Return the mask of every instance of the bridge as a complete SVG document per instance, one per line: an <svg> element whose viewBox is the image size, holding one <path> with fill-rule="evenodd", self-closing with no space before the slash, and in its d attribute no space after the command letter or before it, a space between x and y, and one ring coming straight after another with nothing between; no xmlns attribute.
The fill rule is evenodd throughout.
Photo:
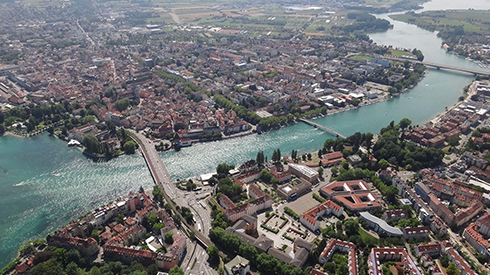
<svg viewBox="0 0 490 275"><path fill-rule="evenodd" d="M453 71L466 73L476 75L489 75L490 73L490 72L481 71L472 69L462 68L453 66L434 63L430 62L420 61L412 59L406 58L384 58L389 60L401 62L408 61L413 63L422 64L428 67L430 67L438 69L443 69Z"/></svg>
<svg viewBox="0 0 490 275"><path fill-rule="evenodd" d="M298 119L301 121L307 124L311 125L315 127L323 130L329 132L329 133L341 138L345 139L347 137L343 135L332 129L322 125L314 122L310 120L305 119L301 118L303 119Z"/></svg>
<svg viewBox="0 0 490 275"><path fill-rule="evenodd" d="M175 206L171 199L166 192L164 186L165 185L169 188L175 188L175 187L167 170L154 146L150 143L147 140L144 136L133 131L130 131L132 139L140 146L143 156L148 167L150 171L152 177L154 181L159 187L162 191L165 200L171 207L173 212L180 218L182 223L190 231L194 232L196 240L201 243L205 247L212 246L213 244L209 238L201 232L198 231L185 220Z"/></svg>

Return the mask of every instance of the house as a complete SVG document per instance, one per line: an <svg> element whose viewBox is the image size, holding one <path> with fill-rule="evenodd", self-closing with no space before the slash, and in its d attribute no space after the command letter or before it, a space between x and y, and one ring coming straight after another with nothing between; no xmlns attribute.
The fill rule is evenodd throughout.
<svg viewBox="0 0 490 275"><path fill-rule="evenodd" d="M414 249L417 256L422 256L420 255L426 254L432 256L436 256L440 254L442 250L442 245L439 243L435 244L427 244L415 246L415 248Z"/></svg>
<svg viewBox="0 0 490 275"><path fill-rule="evenodd" d="M250 267L249 260L246 259L238 255L234 258L234 259L224 265L224 271L225 275L245 275L250 272Z"/></svg>
<svg viewBox="0 0 490 275"><path fill-rule="evenodd" d="M406 210L400 209L397 209L393 210L388 210L383 213L383 219L388 220L397 221L401 219L404 219L408 217L408 213Z"/></svg>
<svg viewBox="0 0 490 275"><path fill-rule="evenodd" d="M323 155L321 161L323 167L329 167L334 166L340 163L345 160L343 157L343 156L342 152L338 151L336 152L328 153Z"/></svg>
<svg viewBox="0 0 490 275"><path fill-rule="evenodd" d="M403 235L405 239L417 238L422 237L428 237L430 234L430 228L427 226L420 226L418 227L408 227L403 229Z"/></svg>

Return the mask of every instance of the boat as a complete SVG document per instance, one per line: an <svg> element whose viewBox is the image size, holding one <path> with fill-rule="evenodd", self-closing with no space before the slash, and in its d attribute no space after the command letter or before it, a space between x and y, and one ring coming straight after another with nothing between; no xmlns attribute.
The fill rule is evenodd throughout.
<svg viewBox="0 0 490 275"><path fill-rule="evenodd" d="M187 147L192 145L192 140L188 139L180 139L179 142L180 147Z"/></svg>
<svg viewBox="0 0 490 275"><path fill-rule="evenodd" d="M58 173L57 173L51 173L52 178L53 177L58 177L62 175Z"/></svg>

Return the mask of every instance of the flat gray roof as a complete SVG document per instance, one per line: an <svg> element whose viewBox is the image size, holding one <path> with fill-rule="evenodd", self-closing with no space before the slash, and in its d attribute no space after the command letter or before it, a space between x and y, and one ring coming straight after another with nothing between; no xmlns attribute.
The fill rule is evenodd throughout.
<svg viewBox="0 0 490 275"><path fill-rule="evenodd" d="M403 234L401 230L399 228L393 227L389 225L383 220L373 215L368 212L359 212L360 216L365 219L377 224L378 226L388 233L392 235L398 236L402 236Z"/></svg>

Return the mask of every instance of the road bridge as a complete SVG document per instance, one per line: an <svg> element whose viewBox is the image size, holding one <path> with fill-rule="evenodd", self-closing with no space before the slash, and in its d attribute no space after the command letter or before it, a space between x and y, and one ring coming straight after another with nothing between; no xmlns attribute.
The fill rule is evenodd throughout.
<svg viewBox="0 0 490 275"><path fill-rule="evenodd" d="M311 125L315 127L323 130L329 132L329 133L341 138L345 138L347 137L334 130L330 128L320 124L314 122L310 120L305 119L301 118L303 119L298 119L301 121L307 124Z"/></svg>
<svg viewBox="0 0 490 275"><path fill-rule="evenodd" d="M489 75L490 73L490 72L487 72L478 70L463 68L448 65L440 64L412 59L406 58L385 58L389 60L401 62L408 61L413 63L422 64L428 67L430 67L438 69L443 69L453 71L466 73L476 75Z"/></svg>
<svg viewBox="0 0 490 275"><path fill-rule="evenodd" d="M165 166L153 144L147 141L146 137L140 134L133 131L130 131L132 139L140 146L143 156L148 167L150 171L152 177L155 183L159 186L162 191L164 197L167 202L171 207L173 212L181 218L182 224L195 234L195 238L205 247L212 246L213 244L209 238L201 232L197 230L187 222L177 210L170 197L166 192L164 186L171 187L175 187L168 172Z"/></svg>

